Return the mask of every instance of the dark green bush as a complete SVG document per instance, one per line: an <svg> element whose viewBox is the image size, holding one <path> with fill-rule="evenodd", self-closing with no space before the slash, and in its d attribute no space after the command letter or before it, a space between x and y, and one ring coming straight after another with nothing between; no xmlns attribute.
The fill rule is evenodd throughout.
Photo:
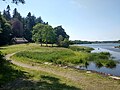
<svg viewBox="0 0 120 90"><path fill-rule="evenodd" d="M108 60L110 61L106 64L106 67L112 68L116 67L116 63L112 60Z"/></svg>
<svg viewBox="0 0 120 90"><path fill-rule="evenodd" d="M100 68L104 65L102 64L99 60L95 62L97 67Z"/></svg>
<svg viewBox="0 0 120 90"><path fill-rule="evenodd" d="M68 48L74 51L78 51L91 53L90 52L95 49L92 48L83 46L82 46L71 46Z"/></svg>
<svg viewBox="0 0 120 90"><path fill-rule="evenodd" d="M0 66L2 67L4 64L5 60L2 58L4 57L1 51L0 52Z"/></svg>

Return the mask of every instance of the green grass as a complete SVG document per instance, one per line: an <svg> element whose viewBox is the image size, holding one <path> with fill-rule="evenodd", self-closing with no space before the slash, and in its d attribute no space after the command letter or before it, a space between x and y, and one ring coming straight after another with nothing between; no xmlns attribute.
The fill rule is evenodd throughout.
<svg viewBox="0 0 120 90"><path fill-rule="evenodd" d="M4 64L6 64L3 69L5 70L0 70L1 71L0 76L0 84L3 89L12 90L22 90L20 89L29 90L33 90L31 89L37 90L35 89L40 90L38 89L47 90L61 90L61 88L62 88L66 90L80 90L80 86L79 86L76 84L75 84L70 80L63 77L57 76L53 74L48 73L41 71L38 72L38 71L27 69L25 69L21 67L16 66L7 62ZM7 83L9 84L6 84Z"/></svg>
<svg viewBox="0 0 120 90"><path fill-rule="evenodd" d="M100 75L94 73L88 74L87 75L86 71L77 70L68 68L65 69L57 66L53 66L43 65L40 67L44 68L49 69L53 71L55 70L56 73L63 73L65 77L66 76L74 77L76 78L72 80L68 78L61 76L50 73L49 73L42 71L33 70L16 66L15 65L11 67L15 67L14 69L18 71L22 72L22 75L18 73L15 73L19 75L20 76L13 79L15 81L12 81L5 85L3 85L3 89L12 90L62 90L60 89L65 90L95 90L93 89L102 90L109 90L120 89L119 85L120 87L119 81L114 81L116 80L111 79L108 77L103 77ZM14 75L12 74L8 74L12 76ZM9 78L11 78L10 76Z"/></svg>
<svg viewBox="0 0 120 90"><path fill-rule="evenodd" d="M90 52L95 49L92 48L83 46L69 46L69 50L70 49L74 51L78 51L85 52Z"/></svg>
<svg viewBox="0 0 120 90"><path fill-rule="evenodd" d="M56 75L41 71L38 71L27 69L20 67L12 66L17 68L15 68L15 69L25 73L21 74L25 76L21 76L17 73L15 73L19 75L20 76L13 79L15 81L10 82L9 80L9 84L3 85L3 89L12 90L61 90L61 88L65 90L81 90L81 87L80 86L76 84L72 81L63 77L58 76ZM10 74L8 74L12 76L14 75ZM2 80L5 81L5 78ZM9 78L11 78L10 76Z"/></svg>
<svg viewBox="0 0 120 90"><path fill-rule="evenodd" d="M8 89L7 90L33 90L31 89L37 90L35 89L40 90L40 89L45 90L61 90L61 88L65 89L66 90L80 90L80 86L77 86L77 84L75 84L70 80L63 77L58 76L56 75L41 71L37 72L39 71L32 70L25 68L24 68L11 64L10 61L6 61L3 57L2 53L0 53L0 89L4 90Z"/></svg>
<svg viewBox="0 0 120 90"><path fill-rule="evenodd" d="M92 61L91 58L92 58L90 53L78 52L73 51L68 49L60 48L44 48L44 51L42 47L40 51L40 48L39 51L37 50L38 51L34 50L36 51L32 50L19 52L12 57L14 59L18 59L22 61L27 60L28 60L28 62L32 61L33 62L37 62L41 63L48 62L56 64L62 64L66 65L77 64L83 64L88 61Z"/></svg>
<svg viewBox="0 0 120 90"><path fill-rule="evenodd" d="M24 62L28 62L28 63L32 62L41 63L48 62L56 64L72 65L73 64L85 65L87 63L91 62L91 61L96 63L96 65L99 65L108 67L112 67L116 66L116 62L110 59L110 54L106 52L96 53L88 53L92 50L93 50L92 48L81 46L70 46L69 49L65 48L55 47L42 47L38 44L34 44L30 43L32 44L24 44L14 45L2 47L0 49L4 54L15 53L13 52L19 52L18 53L11 58ZM110 63L113 62L113 64ZM20 52L17 51L22 51Z"/></svg>
<svg viewBox="0 0 120 90"><path fill-rule="evenodd" d="M86 51L83 51L79 52L79 50L77 51L71 50L71 49L55 47L41 47L37 44L31 44L27 45L23 45L23 46L21 45L19 49L20 50L22 51L20 52L19 52L12 57L13 59L18 60L24 62L30 63L31 62L38 63L42 63L47 62L55 64L72 65L76 65L74 64L80 65L84 65L84 66L89 64L89 62L95 62L97 66L98 65L104 66L112 68L112 67L116 66L116 62L112 60L110 60L110 54L108 52L94 53L90 53L86 52L87 50L87 46L84 50ZM15 48L13 45L14 49L12 51L11 47L13 46L10 47L8 47L8 51L13 52L17 49L18 49L17 46ZM83 48L83 46L79 46L79 48ZM90 48L88 48L88 50L93 50ZM6 48L4 52L6 53ZM73 47L75 48L75 46L70 46ZM110 63L112 62L113 64ZM76 47L78 48L78 46ZM22 46L22 50L21 48Z"/></svg>
<svg viewBox="0 0 120 90"><path fill-rule="evenodd" d="M29 50L36 49L40 47L40 45L33 43L28 44L30 43L26 44L22 44L14 45L10 45L2 47L0 47L0 51L4 54L8 54L13 53L19 51Z"/></svg>
<svg viewBox="0 0 120 90"><path fill-rule="evenodd" d="M58 65L53 65L55 64L67 64L71 65L76 64L86 64L86 62L90 62L92 61L97 63L98 64L107 65L107 67L109 66L108 62L111 63L113 63L113 61L109 59L109 54L107 53L98 53L100 54L95 53L91 53L74 51L70 49L53 47L40 47L40 45L36 44L22 44L18 45L14 45L3 47L0 48L0 49L4 54L15 53L13 52L19 52L12 57L14 61L15 60L29 64L30 62L30 65L41 67L43 68L43 71L31 70L26 68L22 68L11 64L7 62L5 66L2 69L1 67L1 71L3 70L2 74L0 74L0 82L1 84L5 84L8 82L10 83L4 86L5 89L19 90L23 89L24 90L30 90L34 89L39 90L61 90L61 88L64 90L82 90L80 89L87 90L95 90L93 89L102 90L114 90L120 89L119 85L120 87L119 81L117 81L113 80L108 77L103 77L100 75L93 73L87 74L86 71L72 69L68 68L58 67ZM40 64L45 62L55 63L52 65L48 65ZM50 72L42 72L46 70L45 69L49 70L47 71L51 70L51 74ZM63 76L60 75L63 74ZM17 51L22 51L20 52Z"/></svg>
<svg viewBox="0 0 120 90"><path fill-rule="evenodd" d="M22 73L25 73L17 69L17 66L14 65L9 63L10 62L5 61L2 63L5 63L1 65L0 68L0 86L6 84L8 82L15 80L16 78L24 76L24 74Z"/></svg>

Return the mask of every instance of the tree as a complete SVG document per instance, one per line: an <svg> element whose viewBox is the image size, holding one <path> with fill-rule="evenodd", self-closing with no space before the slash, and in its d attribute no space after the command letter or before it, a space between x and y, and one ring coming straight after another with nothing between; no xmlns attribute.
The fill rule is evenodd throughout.
<svg viewBox="0 0 120 90"><path fill-rule="evenodd" d="M0 15L0 45L2 45L9 44L9 43L11 39L11 26L1 14Z"/></svg>
<svg viewBox="0 0 120 90"><path fill-rule="evenodd" d="M51 45L52 43L52 48L53 46L53 44L56 43L56 35L53 29L53 27L51 32L50 30L50 39L49 37L50 41Z"/></svg>
<svg viewBox="0 0 120 90"><path fill-rule="evenodd" d="M35 24L36 17L31 15L31 13L29 12L26 18L26 23L27 27L26 25L27 29L32 30L32 29Z"/></svg>
<svg viewBox="0 0 120 90"><path fill-rule="evenodd" d="M18 12L16 8L13 10L13 19L17 18L19 21L22 21L22 17L19 12Z"/></svg>
<svg viewBox="0 0 120 90"><path fill-rule="evenodd" d="M54 28L54 29L56 36L56 42L57 40L56 44L61 47L61 46L65 47L64 46L66 47L67 44L67 48L69 46L68 43L69 39L69 35L67 35L65 31L62 27L63 26L58 26Z"/></svg>
<svg viewBox="0 0 120 90"><path fill-rule="evenodd" d="M36 42L40 42L42 46L42 42L46 43L46 47L48 43L53 44L55 41L55 34L52 27L50 25L46 25L38 23L38 24L33 27L33 33L32 31L33 36L33 40Z"/></svg>
<svg viewBox="0 0 120 90"><path fill-rule="evenodd" d="M69 39L67 38L66 37L62 43L62 46L68 48L69 46Z"/></svg>
<svg viewBox="0 0 120 90"><path fill-rule="evenodd" d="M20 3L24 4L26 2L23 0L12 0L12 4L13 3L17 4ZM4 1L8 1L6 0L1 0Z"/></svg>
<svg viewBox="0 0 120 90"><path fill-rule="evenodd" d="M53 44L55 41L55 34L52 27L49 25L45 25L45 26L42 33L42 41L46 43L46 47L48 43Z"/></svg>
<svg viewBox="0 0 120 90"><path fill-rule="evenodd" d="M35 23L36 17L31 15L31 13L29 12L26 18L25 22L26 22L24 34L24 36L30 43L32 40L32 30L34 25L35 27Z"/></svg>
<svg viewBox="0 0 120 90"><path fill-rule="evenodd" d="M35 22L36 22L36 24L40 23L43 24L43 19L42 21L41 17L38 17Z"/></svg>
<svg viewBox="0 0 120 90"><path fill-rule="evenodd" d="M65 31L62 27L63 26L58 26L54 28L55 32L58 38L60 34L61 36L62 34L63 38L69 38L69 34L68 36Z"/></svg>
<svg viewBox="0 0 120 90"><path fill-rule="evenodd" d="M41 47L42 45L42 33L44 29L44 25L39 23L37 24L33 27L32 35L34 35L32 37L33 41L38 42L40 42L41 43Z"/></svg>
<svg viewBox="0 0 120 90"><path fill-rule="evenodd" d="M7 20L11 21L9 20L11 19L10 10L10 6L8 5L6 9L6 10L3 11L3 15L6 19Z"/></svg>
<svg viewBox="0 0 120 90"><path fill-rule="evenodd" d="M10 6L8 4L7 9L7 11L10 11Z"/></svg>

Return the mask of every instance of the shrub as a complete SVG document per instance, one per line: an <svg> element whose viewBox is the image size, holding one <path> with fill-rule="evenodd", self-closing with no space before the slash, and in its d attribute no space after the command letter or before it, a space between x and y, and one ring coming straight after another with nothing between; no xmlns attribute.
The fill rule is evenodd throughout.
<svg viewBox="0 0 120 90"><path fill-rule="evenodd" d="M4 57L1 51L0 52L0 66L3 66L5 61L3 58Z"/></svg>
<svg viewBox="0 0 120 90"><path fill-rule="evenodd" d="M112 68L116 67L116 63L112 60L109 60L109 62L107 62L106 67Z"/></svg>
<svg viewBox="0 0 120 90"><path fill-rule="evenodd" d="M77 51L86 52L90 53L93 49L93 48L82 46L71 46L68 48L74 51Z"/></svg>
<svg viewBox="0 0 120 90"><path fill-rule="evenodd" d="M95 62L97 67L100 68L104 65L102 64L99 60Z"/></svg>

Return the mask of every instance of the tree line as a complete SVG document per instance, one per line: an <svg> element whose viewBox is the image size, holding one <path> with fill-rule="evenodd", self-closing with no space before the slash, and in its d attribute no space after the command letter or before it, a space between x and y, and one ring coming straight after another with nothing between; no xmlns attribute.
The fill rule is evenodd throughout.
<svg viewBox="0 0 120 90"><path fill-rule="evenodd" d="M49 26L48 22L44 22L41 17L42 16L37 17L31 14L31 12L28 13L26 17L22 17L20 13L18 12L16 8L13 11L13 15L10 14L10 9L11 11L9 4L6 9L6 10L3 11L3 13L0 13L0 45L11 44L11 39L16 37L19 38L23 37L24 38L30 42L36 42L41 43L42 46L42 43L50 44L54 45L52 44L57 44L58 46L67 47L69 46L69 35L67 35L63 27L61 26L56 26L54 29L50 24Z"/></svg>

